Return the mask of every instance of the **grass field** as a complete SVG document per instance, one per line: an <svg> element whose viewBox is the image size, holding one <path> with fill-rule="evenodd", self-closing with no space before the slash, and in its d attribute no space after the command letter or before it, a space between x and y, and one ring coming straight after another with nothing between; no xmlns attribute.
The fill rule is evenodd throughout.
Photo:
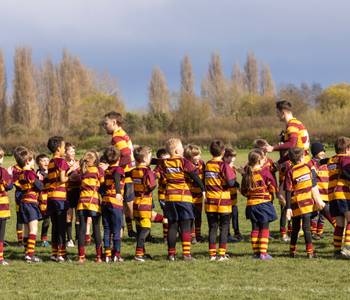
<svg viewBox="0 0 350 300"><path fill-rule="evenodd" d="M37 247L37 255L45 260L42 264L31 265L23 262L23 250L11 245L5 249L5 257L10 261L10 266L0 268L0 299L7 299L97 299L205 299L233 297L237 299L320 299L325 298L350 299L349 261L333 259L331 242L332 236L329 224L325 226L325 238L314 243L319 258L307 261L303 238L300 238L297 259L288 258L289 246L277 239L270 241L269 253L275 258L271 261L252 260L249 240L250 224L244 217L245 199L239 196L240 226L245 239L242 243L229 244L228 251L234 255L228 262L208 262L207 243L192 245L192 252L197 261L185 262L180 260L171 263L166 260L167 248L161 241L161 227L158 223L152 227L152 236L158 237L159 243L146 244L147 251L155 259L142 263L138 263L132 260L134 253L134 242L128 238L122 241L122 253L127 261L119 264L97 264L93 262L94 254L94 246L88 246L88 262L82 266L75 262L59 264L49 261L49 249ZM15 230L15 218L13 194L11 191L12 217L7 225L6 240L13 245L16 241ZM241 165L246 158L247 151L239 151L237 165ZM278 221L274 221L270 228L274 237L278 235ZM76 256L76 249L68 249L71 257ZM207 235L207 224L204 220L203 233ZM13 162L7 158L4 166L8 166ZM181 244L178 242L178 253L181 254Z"/></svg>

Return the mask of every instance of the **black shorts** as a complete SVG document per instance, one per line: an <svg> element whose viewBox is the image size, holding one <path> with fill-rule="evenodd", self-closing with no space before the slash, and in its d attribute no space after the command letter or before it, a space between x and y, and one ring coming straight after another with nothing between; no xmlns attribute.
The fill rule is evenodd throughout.
<svg viewBox="0 0 350 300"><path fill-rule="evenodd" d="M176 202L166 201L165 203L164 210L164 214L170 222L175 222L179 221L192 220L194 219L193 205L192 203L184 202Z"/></svg>
<svg viewBox="0 0 350 300"><path fill-rule="evenodd" d="M80 196L80 190L78 189L74 189L67 191L67 198L69 205L70 208L75 208L77 207Z"/></svg>
<svg viewBox="0 0 350 300"><path fill-rule="evenodd" d="M133 183L129 182L131 183L125 183L124 190L124 197L123 201L127 203L133 201L135 197L134 188L134 187Z"/></svg>
<svg viewBox="0 0 350 300"><path fill-rule="evenodd" d="M101 213L95 211L89 210L78 210L77 213L78 216L91 217L97 217L101 215Z"/></svg>
<svg viewBox="0 0 350 300"><path fill-rule="evenodd" d="M31 222L35 220L40 220L42 217L38 204L32 203L21 203L19 207L19 215L21 223L25 224L29 224Z"/></svg>
<svg viewBox="0 0 350 300"><path fill-rule="evenodd" d="M334 217L344 216L346 212L350 210L350 200L333 200L329 202L329 207L331 216Z"/></svg>

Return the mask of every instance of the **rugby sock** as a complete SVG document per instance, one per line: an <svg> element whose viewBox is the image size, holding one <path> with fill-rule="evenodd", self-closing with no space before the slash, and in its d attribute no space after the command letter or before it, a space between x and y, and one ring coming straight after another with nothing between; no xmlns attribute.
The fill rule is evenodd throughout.
<svg viewBox="0 0 350 300"><path fill-rule="evenodd" d="M51 255L55 257L59 256L58 255L58 245L56 243L52 242L51 251Z"/></svg>
<svg viewBox="0 0 350 300"><path fill-rule="evenodd" d="M16 232L17 236L17 240L19 243L23 243L23 230L21 229L17 229Z"/></svg>
<svg viewBox="0 0 350 300"><path fill-rule="evenodd" d="M138 256L144 256L144 248L142 247L136 247L136 250L135 255Z"/></svg>
<svg viewBox="0 0 350 300"><path fill-rule="evenodd" d="M306 246L306 250L307 254L312 254L313 252L313 244L311 243L307 243Z"/></svg>
<svg viewBox="0 0 350 300"><path fill-rule="evenodd" d="M337 252L339 252L341 250L342 242L344 227L336 226L334 230L333 239L334 250Z"/></svg>
<svg viewBox="0 0 350 300"><path fill-rule="evenodd" d="M183 256L189 256L192 254L190 253L191 247L191 233L190 231L188 232L182 232L182 244Z"/></svg>
<svg viewBox="0 0 350 300"><path fill-rule="evenodd" d="M25 254L27 254L27 250L29 249L27 249L28 241L28 237L23 237L23 243Z"/></svg>
<svg viewBox="0 0 350 300"><path fill-rule="evenodd" d="M88 245L91 243L91 235L90 234L86 234L85 237L85 244Z"/></svg>
<svg viewBox="0 0 350 300"><path fill-rule="evenodd" d="M311 232L312 234L316 234L317 232L317 219L313 218L315 219L311 219L310 224L311 222Z"/></svg>
<svg viewBox="0 0 350 300"><path fill-rule="evenodd" d="M114 240L113 247L113 256L115 256L120 257L121 247L121 241L119 238L118 240Z"/></svg>
<svg viewBox="0 0 350 300"><path fill-rule="evenodd" d="M176 254L176 248L168 248L168 256L175 256Z"/></svg>
<svg viewBox="0 0 350 300"><path fill-rule="evenodd" d="M282 237L283 236L286 235L287 231L285 227L281 227L280 229L280 233Z"/></svg>
<svg viewBox="0 0 350 300"><path fill-rule="evenodd" d="M226 254L227 244L225 243L221 243L219 244L218 255L221 256L225 256Z"/></svg>
<svg viewBox="0 0 350 300"><path fill-rule="evenodd" d="M323 234L324 230L324 224L323 223L319 223L317 227L317 234L321 236Z"/></svg>
<svg viewBox="0 0 350 300"><path fill-rule="evenodd" d="M269 230L268 228L264 228L259 231L259 248L260 254L264 255L267 254L268 245L269 239Z"/></svg>
<svg viewBox="0 0 350 300"><path fill-rule="evenodd" d="M3 253L4 249L4 242L2 241L0 241L0 261L3 261L4 259Z"/></svg>
<svg viewBox="0 0 350 300"><path fill-rule="evenodd" d="M64 243L63 245L59 245L58 248L58 256L65 257L66 257L66 246Z"/></svg>
<svg viewBox="0 0 350 300"><path fill-rule="evenodd" d="M216 244L214 243L210 243L209 246L209 256L211 257L215 257L216 255Z"/></svg>
<svg viewBox="0 0 350 300"><path fill-rule="evenodd" d="M84 259L85 257L85 248L84 246L80 246L79 245L78 250L79 259Z"/></svg>
<svg viewBox="0 0 350 300"><path fill-rule="evenodd" d="M107 247L109 248L105 248L105 257L111 257L112 255L112 253L111 248Z"/></svg>
<svg viewBox="0 0 350 300"><path fill-rule="evenodd" d="M259 254L260 250L259 252L259 231L258 229L254 229L253 231L252 229L251 236L251 241L252 249L254 254Z"/></svg>
<svg viewBox="0 0 350 300"><path fill-rule="evenodd" d="M152 222L157 223L162 223L164 218L164 216L160 214L157 213L155 217L154 216L154 221Z"/></svg>
<svg viewBox="0 0 350 300"><path fill-rule="evenodd" d="M26 255L31 256L29 257L33 257L35 252L36 236L35 234L29 234L29 236L27 241L27 245L26 249L27 247Z"/></svg>
<svg viewBox="0 0 350 300"><path fill-rule="evenodd" d="M295 255L296 251L296 245L292 244L290 244L290 254Z"/></svg>
<svg viewBox="0 0 350 300"><path fill-rule="evenodd" d="M163 220L163 238L166 239L167 239L168 233L168 225L167 220L165 217Z"/></svg>
<svg viewBox="0 0 350 300"><path fill-rule="evenodd" d="M41 235L41 240L42 242L47 241L48 241L48 236L46 235Z"/></svg>
<svg viewBox="0 0 350 300"><path fill-rule="evenodd" d="M101 258L102 256L102 245L97 245L96 248L96 258Z"/></svg>
<svg viewBox="0 0 350 300"><path fill-rule="evenodd" d="M349 222L346 226L345 236L344 243L344 247L345 245L348 249L350 246L350 224Z"/></svg>

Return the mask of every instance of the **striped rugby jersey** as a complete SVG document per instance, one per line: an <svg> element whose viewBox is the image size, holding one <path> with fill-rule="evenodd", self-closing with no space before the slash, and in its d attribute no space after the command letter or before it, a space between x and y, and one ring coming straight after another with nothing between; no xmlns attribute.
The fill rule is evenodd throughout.
<svg viewBox="0 0 350 300"><path fill-rule="evenodd" d="M66 198L66 183L61 182L60 177L61 172L65 171L66 173L69 169L69 166L65 160L66 159L64 159L60 157L54 157L50 160L48 168L48 202L53 201L63 201L63 202L67 201Z"/></svg>
<svg viewBox="0 0 350 300"><path fill-rule="evenodd" d="M285 190L291 192L291 207L294 217L313 212L315 210L314 205L315 203L312 196L313 178L312 172L310 166L303 162L292 166L286 173L285 186Z"/></svg>
<svg viewBox="0 0 350 300"><path fill-rule="evenodd" d="M162 169L160 165L158 164L154 169L155 174L158 181L158 200L160 201L164 201L165 199L166 183L166 179Z"/></svg>
<svg viewBox="0 0 350 300"><path fill-rule="evenodd" d="M123 209L123 200L121 199L120 201L116 199L116 190L115 181L114 177L116 173L119 174L121 179L119 184L120 186L120 192L122 196L124 193L124 182L125 174L123 168L119 166L116 164L111 164L105 171L105 182L104 184L105 188L104 195L102 201L102 205L105 206L114 208Z"/></svg>
<svg viewBox="0 0 350 300"><path fill-rule="evenodd" d="M40 191L36 189L34 184L35 182L38 178L36 174L33 170L29 169L25 169L20 173L19 178L19 182L22 193L21 203L38 203L38 199Z"/></svg>
<svg viewBox="0 0 350 300"><path fill-rule="evenodd" d="M273 193L277 192L277 185L275 179L268 168L261 167L263 168L258 168L253 170L253 175L254 187L250 190L244 190L243 185L242 186L241 191L244 196L247 197L247 206L259 205L259 204L271 202Z"/></svg>
<svg viewBox="0 0 350 300"><path fill-rule="evenodd" d="M237 205L238 189L236 186L234 187L233 187L229 189L230 191L230 195L232 202L232 206L236 206ZM234 166L232 167L231 167L235 175L236 178L236 170Z"/></svg>
<svg viewBox="0 0 350 300"><path fill-rule="evenodd" d="M190 187L190 190L192 194L193 202L194 203L202 203L203 199L203 194L201 188L188 176L186 176L186 180L187 180ZM204 177L205 165L204 161L201 160L197 163L199 164L194 164L195 168L195 172L202 181L204 180Z"/></svg>
<svg viewBox="0 0 350 300"><path fill-rule="evenodd" d="M45 178L42 181L44 187L42 191L40 191L38 199L39 204L39 208L42 213L45 213L47 209L48 190L49 185L49 181L47 175L48 174L44 172L46 171L41 171L39 168L36 173L38 177L39 173L40 174Z"/></svg>
<svg viewBox="0 0 350 300"><path fill-rule="evenodd" d="M16 189L20 189L20 188L19 179L18 181L19 176L22 171L22 167L21 169L18 165L14 165L12 168L12 180L14 185Z"/></svg>
<svg viewBox="0 0 350 300"><path fill-rule="evenodd" d="M89 166L84 174L81 174L81 180L80 195L77 207L77 211L82 210L94 211L99 213L101 212L101 208L99 194L99 190L100 186L104 183L104 172L102 168L94 166Z"/></svg>
<svg viewBox="0 0 350 300"><path fill-rule="evenodd" d="M288 121L284 138L284 142L287 142L291 136L295 136L297 138L297 142L296 147L304 149L306 151L308 151L310 146L309 135L307 130L303 124L302 122L295 118L292 118L292 119Z"/></svg>
<svg viewBox="0 0 350 300"><path fill-rule="evenodd" d="M232 168L220 158L214 158L206 163L204 176L205 176L206 197L205 206L205 211L211 213L209 212L224 213L232 213L232 202L231 198L230 189L227 185L228 181L235 180L236 178L235 174Z"/></svg>
<svg viewBox="0 0 350 300"><path fill-rule="evenodd" d="M133 181L134 187L135 196L133 205L134 211L134 218L144 218L151 219L152 209L152 192L156 186L156 178L154 173L149 167L143 166L136 166L131 172L131 177Z"/></svg>
<svg viewBox="0 0 350 300"><path fill-rule="evenodd" d="M346 171L350 172L350 156L346 154L337 154L329 159L327 164L329 175L329 201L336 200L350 200L350 181L342 174L342 170L346 170Z"/></svg>
<svg viewBox="0 0 350 300"><path fill-rule="evenodd" d="M318 187L321 198L323 201L328 202L329 200L329 173L327 164L321 165L319 164L319 160L315 158L313 158L309 163L308 162L309 166L314 168L316 172L317 187Z"/></svg>
<svg viewBox="0 0 350 300"><path fill-rule="evenodd" d="M125 183L129 183L133 181L131 179L129 176L128 172L130 172L135 165L135 162L133 152L133 146L131 141L129 137L125 131L121 128L117 129L119 130L114 131L111 143L114 146L120 151L120 159L119 164L124 170L126 177L125 179Z"/></svg>
<svg viewBox="0 0 350 300"><path fill-rule="evenodd" d="M184 158L180 157L171 158L162 160L161 165L165 178L166 182L165 201L177 202L181 202L192 203L192 195L187 181L185 175L187 173L195 173L195 166L191 162Z"/></svg>
<svg viewBox="0 0 350 300"><path fill-rule="evenodd" d="M1 167L0 168L0 219L2 219L9 218L11 214L10 211L9 200L7 190L11 185L12 183L12 179L8 172L5 168Z"/></svg>
<svg viewBox="0 0 350 300"><path fill-rule="evenodd" d="M78 168L70 173L69 178L67 184L67 191L70 191L75 189L79 189L81 184L81 183L79 179L80 171ZM71 166L75 163L79 162L77 160L75 161L67 162L68 165Z"/></svg>

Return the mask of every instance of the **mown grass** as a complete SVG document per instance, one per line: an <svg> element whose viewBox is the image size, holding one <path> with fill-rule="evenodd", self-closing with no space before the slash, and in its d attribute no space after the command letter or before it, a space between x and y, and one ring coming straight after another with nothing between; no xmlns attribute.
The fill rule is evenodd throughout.
<svg viewBox="0 0 350 300"><path fill-rule="evenodd" d="M0 268L0 299L94 299L99 298L116 299L206 299L230 297L240 299L320 299L324 298L349 299L349 262L344 260L336 260L332 258L331 227L326 223L325 238L314 243L319 258L308 261L305 257L303 238L300 238L298 258L294 259L288 258L289 246L277 239L270 240L269 253L275 258L271 261L252 260L249 240L250 224L244 217L245 199L240 196L239 201L240 222L241 230L244 235L244 241L237 244L229 244L228 251L233 254L233 258L226 262L209 262L207 258L207 243L192 245L192 252L197 261L191 262L184 262L180 260L170 263L166 260L167 248L161 241L161 226L157 224L153 225L152 232L158 243L146 244L147 251L154 259L141 264L132 260L134 253L134 240L123 239L122 252L127 261L120 264L97 264L93 262L94 254L94 246L88 246L89 261L83 265L79 265L75 262L59 264L48 261L50 252L48 248L37 247L38 256L44 259L42 264L30 265L23 261L22 249L15 246L15 218L13 194L11 192L12 217L8 223L6 238L12 245L6 248L5 255L10 262L10 266ZM239 151L237 165L241 164L246 159L247 151ZM272 235L278 237L278 220L271 224ZM71 257L76 256L76 249L68 249ZM205 220L202 228L205 236L207 232L207 225ZM12 164L11 159L6 159L5 166ZM179 242L178 250L181 254L181 246Z"/></svg>

